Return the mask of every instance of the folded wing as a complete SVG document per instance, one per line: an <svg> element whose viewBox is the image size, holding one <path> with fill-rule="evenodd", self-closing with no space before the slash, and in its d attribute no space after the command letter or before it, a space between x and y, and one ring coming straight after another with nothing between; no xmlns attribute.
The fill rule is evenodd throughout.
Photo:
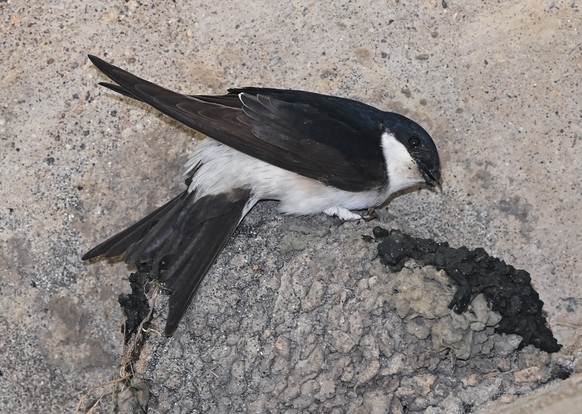
<svg viewBox="0 0 582 414"><path fill-rule="evenodd" d="M299 91L259 88L230 89L228 95L216 96L196 96L177 93L135 76L94 56L90 56L91 61L117 85L105 83L103 85L121 94L144 102L190 127L222 143L265 162L347 191L361 191L379 188L387 183L386 167L380 148L380 111L362 103L342 98Z"/></svg>

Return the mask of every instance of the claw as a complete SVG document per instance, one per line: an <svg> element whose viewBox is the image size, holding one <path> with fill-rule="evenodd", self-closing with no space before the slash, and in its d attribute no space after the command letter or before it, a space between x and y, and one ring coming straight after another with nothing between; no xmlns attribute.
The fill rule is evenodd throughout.
<svg viewBox="0 0 582 414"><path fill-rule="evenodd" d="M366 214L364 214L361 216L364 221L368 222L379 218L374 208L369 208Z"/></svg>

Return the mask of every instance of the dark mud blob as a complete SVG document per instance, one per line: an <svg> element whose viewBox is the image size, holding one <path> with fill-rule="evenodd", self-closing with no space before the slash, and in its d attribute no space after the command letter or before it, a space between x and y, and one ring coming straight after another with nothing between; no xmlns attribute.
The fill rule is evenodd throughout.
<svg viewBox="0 0 582 414"><path fill-rule="evenodd" d="M500 333L521 335L522 339L520 348L531 344L540 349L550 353L559 351L561 347L546 324L546 320L542 313L543 303L531 285L530 275L525 270L518 270L499 259L489 256L482 247L471 251L465 247L456 249L449 247L448 243L438 243L429 239L414 238L397 230L387 230L377 226L373 231L375 238L381 240L378 246L379 255L382 262L394 271L400 271L407 259L413 259L425 265L431 265L443 270L454 280L458 287L448 307L457 313L463 313L477 294L483 293L491 309L503 317L495 331Z"/></svg>
<svg viewBox="0 0 582 414"><path fill-rule="evenodd" d="M137 333L141 323L148 315L150 311L149 303L146 294L148 290L148 283L151 279L150 271L151 265L147 264L138 265L137 271L130 274L129 279L132 293L119 295L118 301L126 317L126 320L122 329L124 336L124 343L128 344L132 336ZM149 321L144 324L144 330L149 326Z"/></svg>

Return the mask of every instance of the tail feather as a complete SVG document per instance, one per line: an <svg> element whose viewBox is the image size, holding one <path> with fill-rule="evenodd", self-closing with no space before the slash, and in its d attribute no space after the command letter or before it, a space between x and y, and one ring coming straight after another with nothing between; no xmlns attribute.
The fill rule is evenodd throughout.
<svg viewBox="0 0 582 414"><path fill-rule="evenodd" d="M127 252L129 248L137 242L144 238L157 223L164 217L170 217L172 214L168 214L175 206L180 204L184 197L187 196L187 192L184 192L134 224L124 230L101 243L97 246L90 250L82 256L82 260L89 260L100 256L107 257L117 257Z"/></svg>
<svg viewBox="0 0 582 414"><path fill-rule="evenodd" d="M168 210L164 216L160 217L156 224L141 238L128 248L125 260L128 263L141 263L152 262L154 273L158 270L158 261L161 251L167 247L167 242L171 237L181 213L188 209L187 206L194 200L196 196L194 192L189 193L185 191L179 203Z"/></svg>
<svg viewBox="0 0 582 414"><path fill-rule="evenodd" d="M124 231L102 243L84 255L83 260L99 256L112 257L126 253L125 262L137 264L151 262L153 275L166 285L171 292L169 300L169 311L164 334L172 336L191 301L200 283L244 216L254 204L248 190L236 189L227 193L198 197L193 193L185 192Z"/></svg>

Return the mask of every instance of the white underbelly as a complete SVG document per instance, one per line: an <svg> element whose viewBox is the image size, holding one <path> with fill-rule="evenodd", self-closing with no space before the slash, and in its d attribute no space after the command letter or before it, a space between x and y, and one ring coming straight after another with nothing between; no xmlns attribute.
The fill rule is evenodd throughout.
<svg viewBox="0 0 582 414"><path fill-rule="evenodd" d="M291 214L306 215L319 213L329 208L338 207L353 210L365 209L377 206L385 201L389 197L388 189L359 192L349 192L325 185L317 181L280 168L249 156L211 139L207 138L199 144L186 165L187 173L199 165L190 185L190 191L196 190L200 197L210 194L217 194L229 191L234 188L248 188L252 190L253 196L256 200L267 199L280 201L279 210L284 213Z"/></svg>

